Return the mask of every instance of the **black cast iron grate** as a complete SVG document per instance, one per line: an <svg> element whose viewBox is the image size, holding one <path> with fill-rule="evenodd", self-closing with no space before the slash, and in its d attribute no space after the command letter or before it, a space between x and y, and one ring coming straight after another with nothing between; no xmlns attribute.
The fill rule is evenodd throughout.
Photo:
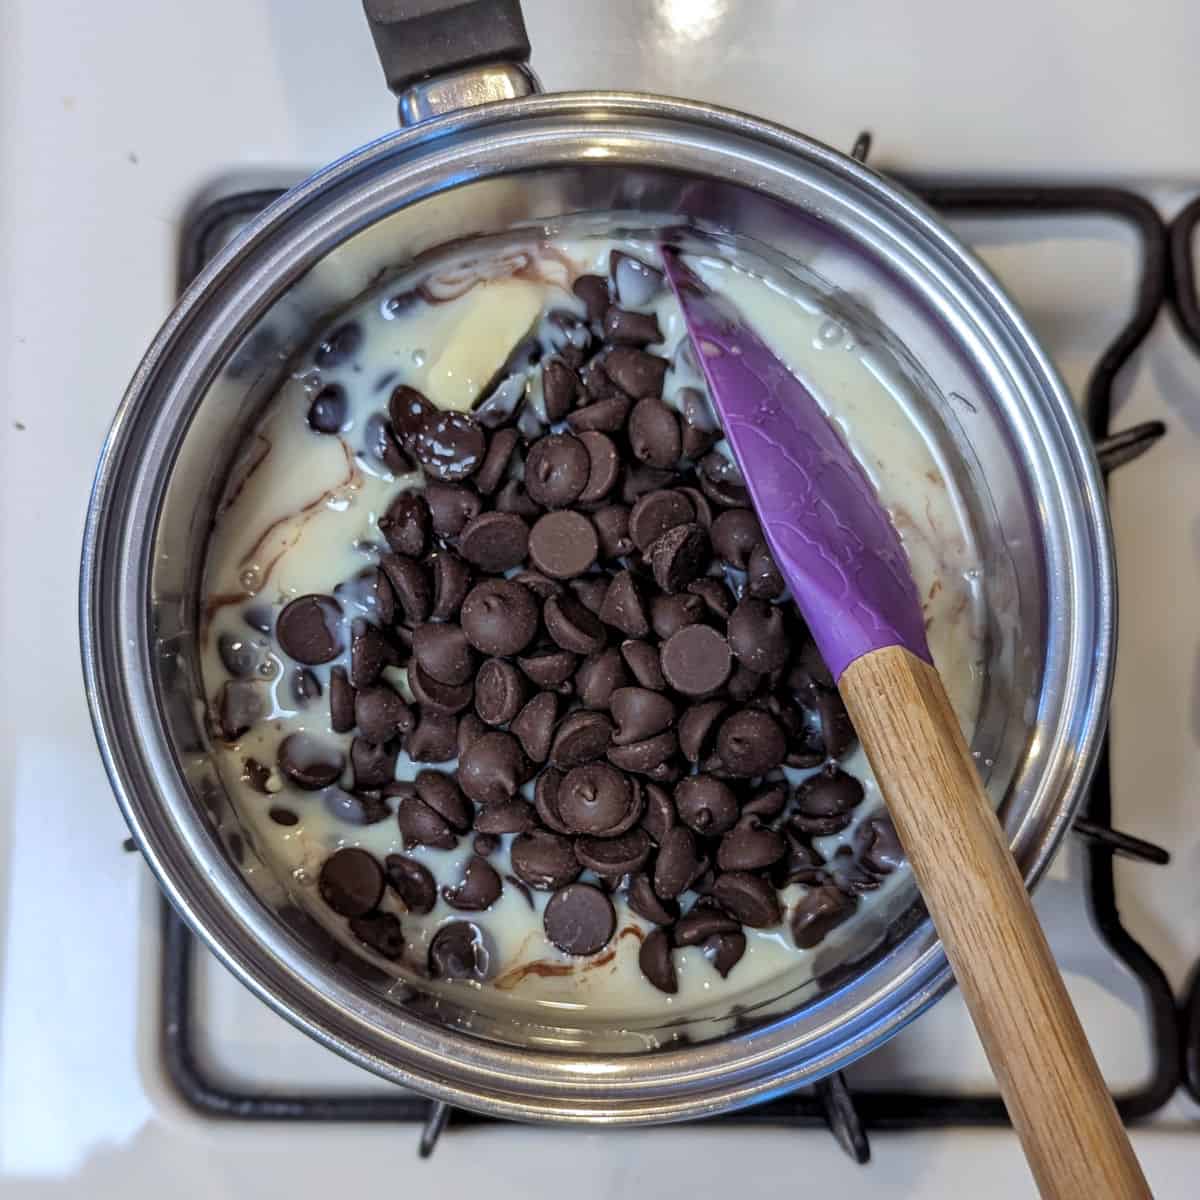
<svg viewBox="0 0 1200 1200"><path fill-rule="evenodd" d="M1153 326L1168 294L1185 333L1200 352L1200 311L1191 264L1191 239L1200 219L1200 199L1187 207L1169 232L1151 204L1136 193L1104 187L970 184L945 186L909 179L907 185L945 215L1026 218L1053 215L1098 215L1118 219L1132 228L1140 243L1141 267L1133 313L1095 366L1085 396L1085 413L1105 473L1137 457L1165 433L1161 422L1150 422L1113 434L1109 428L1114 380ZM212 1080L196 1056L192 1032L194 936L164 899L162 918L161 1038L168 1077L188 1104L208 1116L240 1120L323 1122L407 1122L421 1125L418 1153L428 1157L446 1127L491 1122L489 1118L412 1095L374 1096L323 1094L277 1096L227 1087ZM1087 841L1087 892L1091 916L1110 952L1136 977L1144 998L1153 1057L1151 1075L1140 1088L1115 1097L1126 1122L1143 1120L1166 1104L1185 1075L1189 1089L1200 1101L1200 969L1182 1017L1164 972L1122 924L1118 910L1112 859L1116 853L1158 865L1169 861L1166 850L1113 829L1108 748L1106 740L1094 782L1074 830ZM837 1074L812 1086L739 1112L706 1119L707 1123L798 1127L827 1126L853 1160L863 1164L871 1158L867 1130L904 1130L1008 1124L1000 1097L875 1090L851 1092L844 1075ZM282 193L263 189L225 197L192 214L183 231L179 264L180 285L186 286L233 233ZM854 146L855 158L865 158L871 140L865 133Z"/></svg>

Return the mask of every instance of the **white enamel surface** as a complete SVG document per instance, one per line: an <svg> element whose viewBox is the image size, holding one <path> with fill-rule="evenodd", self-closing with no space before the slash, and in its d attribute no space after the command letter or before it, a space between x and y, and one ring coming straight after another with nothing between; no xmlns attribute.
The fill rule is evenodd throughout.
<svg viewBox="0 0 1200 1200"><path fill-rule="evenodd" d="M136 859L118 852L124 831L93 745L79 678L74 632L76 555L91 471L118 397L172 297L178 220L199 191L222 179L287 179L390 127L393 111L356 6L321 0L212 0L204 6L9 0L0 19L0 377L4 382L2 546L7 575L33 584L3 593L5 773L0 811L0 1194L7 1200L150 1200L166 1193L181 1200L294 1200L396 1183L446 1196L559 1197L566 1177L575 1198L602 1198L643 1186L667 1200L745 1189L748 1163L761 1195L826 1185L848 1196L958 1198L965 1178L981 1200L1032 1194L1015 1140L1005 1131L873 1136L873 1167L856 1169L823 1131L548 1133L527 1129L451 1130L431 1164L418 1164L410 1128L234 1125L197 1119L170 1093L156 1048L157 900ZM1194 70L1200 11L1180 0L1138 4L1016 1L984 14L944 0L887 6L851 0L807 20L789 0L622 0L592 5L526 0L536 68L547 87L617 87L674 92L749 109L846 147L864 124L875 129L880 164L961 174L1085 176L1156 185L1169 214L1200 163L1200 83ZM1197 672L1200 380L1196 361L1165 323L1119 387L1119 423L1163 417L1171 436L1113 483L1122 619L1113 754L1118 822L1173 849L1171 867L1118 866L1123 917L1181 990L1200 949ZM1122 236L1102 223L1065 222L975 232L1077 392L1129 295L1134 263ZM289 1087L383 1088L286 1026L211 963L201 977L202 1052L225 1076ZM1082 912L1079 853L1068 849L1039 890L1038 904L1111 1080L1128 1086L1147 1063L1135 992L1101 950ZM954 996L852 1072L859 1080L987 1085L986 1068ZM1180 1100L1134 1139L1159 1200L1194 1197L1200 1154L1196 1106Z"/></svg>

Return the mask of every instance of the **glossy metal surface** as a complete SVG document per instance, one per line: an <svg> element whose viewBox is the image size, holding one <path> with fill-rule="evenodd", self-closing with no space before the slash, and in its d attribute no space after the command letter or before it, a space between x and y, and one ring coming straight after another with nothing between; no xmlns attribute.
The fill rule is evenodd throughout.
<svg viewBox="0 0 1200 1200"><path fill-rule="evenodd" d="M495 64L473 68L423 81L405 90L398 96L398 112L400 125L408 127L441 115L475 107L483 104L522 98L536 91L536 81L527 67L510 64Z"/></svg>
<svg viewBox="0 0 1200 1200"><path fill-rule="evenodd" d="M870 297L874 318L903 344L946 404L945 427L979 504L977 525L995 575L990 607L997 617L982 737L1019 861L1031 882L1046 863L1086 782L1106 704L1112 662L1113 590L1107 531L1095 465L1060 385L1005 296L923 208L870 171L815 143L749 118L701 106L625 95L541 97L442 119L366 146L290 192L227 250L184 297L139 368L104 451L87 526L82 587L84 661L98 737L123 809L147 859L175 904L229 967L285 1016L361 1065L457 1104L528 1119L644 1122L692 1116L745 1103L833 1070L874 1047L944 991L950 977L930 929L909 914L891 930L892 942L847 977L824 979L790 1000L809 1003L756 1029L645 1054L595 1054L587 1038L560 1038L561 1052L536 1048L511 1025L476 1019L474 1037L444 1023L416 993L385 998L373 983L336 969L255 894L229 860L215 831L228 817L197 726L191 642L203 541L223 472L285 360L319 318L360 292L383 261L399 263L445 239L586 210L683 211L696 220L733 228L823 272L836 288Z"/></svg>

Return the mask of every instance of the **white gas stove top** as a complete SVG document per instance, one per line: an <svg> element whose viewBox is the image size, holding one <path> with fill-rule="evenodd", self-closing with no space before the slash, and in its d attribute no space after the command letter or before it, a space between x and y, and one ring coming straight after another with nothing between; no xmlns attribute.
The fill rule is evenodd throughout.
<svg viewBox="0 0 1200 1200"><path fill-rule="evenodd" d="M136 856L119 852L124 831L91 739L74 640L77 549L93 461L124 384L171 300L181 218L201 194L285 181L389 127L392 110L358 6L346 0L211 0L206 6L10 2L0 20L0 356L5 384L3 544L10 582L2 608L8 769L0 818L2 965L0 969L0 1195L87 1197L304 1197L390 1184L458 1195L602 1197L639 1186L659 1197L714 1195L725 1189L836 1185L844 1195L936 1196L1033 1194L1014 1136L998 1129L872 1134L873 1164L857 1168L824 1131L773 1127L582 1133L495 1126L450 1129L430 1162L417 1161L411 1125L279 1125L199 1118L182 1103L167 1077L158 1039L159 927L157 894ZM749 109L844 147L873 127L876 165L949 177L1104 179L1150 193L1167 217L1200 188L1199 83L1193 61L1200 14L1167 0L1123 16L1115 4L1013 2L987 26L944 0L890 9L853 2L815 15L783 0L627 0L594 5L526 0L535 67L547 89L609 87L678 93ZM1113 428L1161 418L1169 435L1112 479L1122 624L1113 736L1114 824L1171 850L1170 866L1117 861L1122 919L1181 994L1200 955L1200 831L1194 782L1200 758L1196 598L1200 593L1200 362L1165 315L1117 382ZM1136 240L1109 219L956 222L1022 304L1076 396L1132 305L1139 263ZM202 954L197 962L195 1043L202 1069L231 1089L387 1093L389 1089L290 1029ZM1109 1081L1118 1092L1142 1086L1153 1061L1139 990L1095 935L1086 914L1081 843L1071 840L1038 893L1038 906ZM848 1073L853 1087L990 1092L986 1064L955 995ZM1158 1197L1193 1197L1200 1168L1200 1108L1180 1094L1133 1136Z"/></svg>

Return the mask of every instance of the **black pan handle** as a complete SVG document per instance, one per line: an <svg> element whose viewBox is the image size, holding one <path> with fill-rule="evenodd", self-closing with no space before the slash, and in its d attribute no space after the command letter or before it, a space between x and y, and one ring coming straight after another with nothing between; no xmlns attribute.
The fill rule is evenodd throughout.
<svg viewBox="0 0 1200 1200"><path fill-rule="evenodd" d="M488 64L522 65L528 61L530 48L518 0L362 0L389 89L398 96L424 81Z"/></svg>

